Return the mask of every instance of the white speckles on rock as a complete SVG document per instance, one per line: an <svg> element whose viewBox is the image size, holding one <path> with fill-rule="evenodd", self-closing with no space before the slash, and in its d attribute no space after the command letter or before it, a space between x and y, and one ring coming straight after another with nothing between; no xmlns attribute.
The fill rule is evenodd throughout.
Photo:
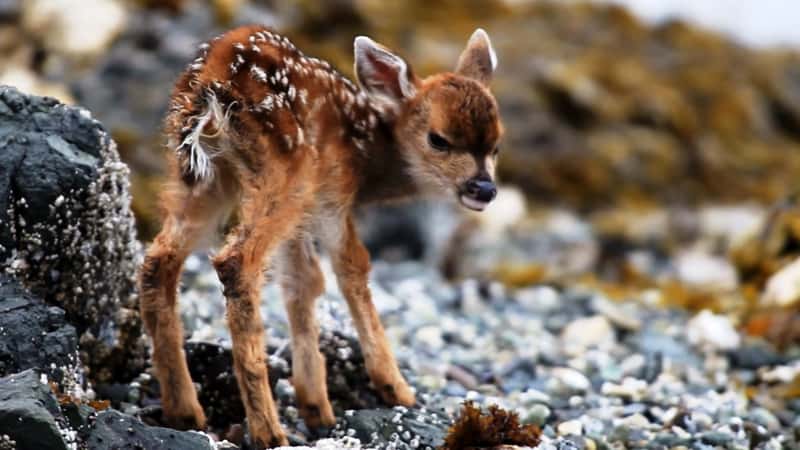
<svg viewBox="0 0 800 450"><path fill-rule="evenodd" d="M34 291L65 310L68 318L83 335L81 339L83 361L98 370L93 375L101 379L114 364L104 360L116 352L130 355L129 360L120 359L132 370L144 363L142 342L124 330L139 330L135 285L135 274L141 259L141 247L136 238L134 219L130 209L128 169L119 159L115 144L105 133L99 123L85 117L79 110L52 103L48 100L22 94L12 88L0 88L0 103L17 102L22 107L15 116L3 116L3 130L27 138L28 145L24 148L25 158L40 158L44 167L48 164L68 164L73 166L50 167L60 177L72 177L70 183L77 188L66 192L50 192L65 182L50 180L25 202L35 201L35 207L27 207L17 202L10 212L13 223L13 256L0 251L0 262L11 256L13 260L29 261L28 264L6 265L7 271L24 280ZM63 142L69 156L63 163L48 157L49 152L62 151L61 147L53 147L53 142ZM46 132L27 124L29 115L35 113L39 115L37 123L51 123ZM80 149L68 143L74 134L90 140ZM8 173L9 178L36 177L36 173ZM23 149L9 146L4 150L7 157ZM98 369L106 363L105 372Z"/></svg>

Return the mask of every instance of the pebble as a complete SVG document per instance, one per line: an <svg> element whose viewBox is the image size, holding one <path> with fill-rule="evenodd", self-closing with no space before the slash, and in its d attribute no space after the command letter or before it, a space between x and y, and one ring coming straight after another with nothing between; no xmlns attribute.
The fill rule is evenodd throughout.
<svg viewBox="0 0 800 450"><path fill-rule="evenodd" d="M741 338L728 317L715 314L707 310L703 310L690 320L686 329L687 341L696 346L708 348L716 350L732 350L738 348L741 342Z"/></svg>
<svg viewBox="0 0 800 450"><path fill-rule="evenodd" d="M534 424L540 426L544 425L549 417L551 416L551 410L546 405L540 404L535 404L529 408L526 413L522 418L523 423Z"/></svg>
<svg viewBox="0 0 800 450"><path fill-rule="evenodd" d="M577 436L581 436L583 433L583 427L582 423L578 420L570 420L558 424L557 429L558 435L563 436L573 435Z"/></svg>
<svg viewBox="0 0 800 450"><path fill-rule="evenodd" d="M570 368L562 367L557 367L552 369L552 376L548 382L548 390L552 393L559 395L578 393L582 393L588 390L591 386L589 379L579 371Z"/></svg>
<svg viewBox="0 0 800 450"><path fill-rule="evenodd" d="M628 377L626 377L621 384L617 384L609 382L602 383L601 391L603 395L626 398L627 400L640 401L645 395L647 390L648 384L646 381Z"/></svg>
<svg viewBox="0 0 800 450"><path fill-rule="evenodd" d="M584 318L580 318L568 324L561 333L561 337L562 345L566 354L570 356L575 356L584 354L589 349L595 348L604 349L609 349L614 345L616 340L614 330L608 319L603 316L598 315Z"/></svg>

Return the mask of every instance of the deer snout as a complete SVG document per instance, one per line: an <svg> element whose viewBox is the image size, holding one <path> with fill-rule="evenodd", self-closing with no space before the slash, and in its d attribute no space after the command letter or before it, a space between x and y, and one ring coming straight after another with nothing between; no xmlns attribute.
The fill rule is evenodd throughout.
<svg viewBox="0 0 800 450"><path fill-rule="evenodd" d="M484 180L470 179L466 185L466 194L476 200L487 203L492 201L497 196L497 189L494 183L488 180Z"/></svg>
<svg viewBox="0 0 800 450"><path fill-rule="evenodd" d="M477 178L473 178L466 182L459 197L461 204L472 210L481 211L497 196L497 189L494 183L490 180Z"/></svg>

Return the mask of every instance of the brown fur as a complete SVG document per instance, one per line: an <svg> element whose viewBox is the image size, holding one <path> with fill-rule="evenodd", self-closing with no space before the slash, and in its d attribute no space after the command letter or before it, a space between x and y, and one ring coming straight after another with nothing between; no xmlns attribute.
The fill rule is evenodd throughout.
<svg viewBox="0 0 800 450"><path fill-rule="evenodd" d="M194 391L182 349L183 336L175 300L183 260L235 211L239 220L212 261L224 288L233 347L234 367L254 444L261 447L286 444L268 383L259 302L264 270L274 257L289 317L293 349L293 377L299 410L309 426L333 425L335 421L327 395L324 360L318 348L319 329L313 314L315 301L325 285L312 242L317 238L331 257L338 282L352 315L371 380L387 404L413 405L415 396L398 369L367 287L370 265L369 254L357 236L351 211L360 204L439 192L461 199L464 183L473 178L492 179L496 147L502 131L494 99L488 91L489 40L476 32L459 62L459 73L444 73L420 81L400 58L368 40L356 40L357 71L362 88L345 79L325 62L307 57L284 38L258 26L237 28L201 47L197 58L177 81L165 127L171 153L171 183L162 196L165 219L163 228L149 249L140 273L141 307L147 332L153 339L153 364L162 388L163 412L174 426L203 428L205 418ZM428 142L428 132L436 132L451 141L447 151L434 150Z"/></svg>

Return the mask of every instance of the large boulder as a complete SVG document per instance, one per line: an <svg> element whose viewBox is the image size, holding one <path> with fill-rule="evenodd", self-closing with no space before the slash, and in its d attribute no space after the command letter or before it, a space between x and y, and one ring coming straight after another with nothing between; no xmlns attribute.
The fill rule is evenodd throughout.
<svg viewBox="0 0 800 450"><path fill-rule="evenodd" d="M53 99L26 95L10 87L0 87L0 233L0 267L21 280L35 293L65 310L67 320L75 326L80 336L82 357L91 370L90 375L97 380L130 376L145 364L140 323L136 310L135 275L141 247L136 239L133 216L129 208L128 169L119 159L115 145L100 124L86 110L66 106Z"/></svg>

